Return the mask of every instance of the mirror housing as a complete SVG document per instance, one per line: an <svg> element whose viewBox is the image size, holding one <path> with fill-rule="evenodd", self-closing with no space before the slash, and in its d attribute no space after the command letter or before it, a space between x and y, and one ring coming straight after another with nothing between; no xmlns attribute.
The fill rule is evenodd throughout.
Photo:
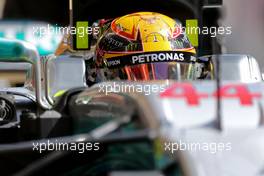
<svg viewBox="0 0 264 176"><path fill-rule="evenodd" d="M83 57L74 56L68 55L62 55L58 56L50 55L47 59L45 63L45 70L46 94L46 98L51 105L55 104L55 100L56 96L70 89L78 87L87 87L85 76L86 69L85 64Z"/></svg>
<svg viewBox="0 0 264 176"><path fill-rule="evenodd" d="M208 64L206 65L210 67L204 70L208 70L215 78L216 73L216 69L217 59L219 59L219 62L223 70L220 75L221 79L221 80L230 81L235 81L247 83L261 82L262 78L259 65L256 59L253 57L249 55L237 54L221 54L217 55L211 55L203 56L198 58L198 62Z"/></svg>
<svg viewBox="0 0 264 176"><path fill-rule="evenodd" d="M24 62L32 64L35 76L34 79L35 83L35 87L36 97L38 104L44 109L51 109L51 106L47 101L45 97L42 92L41 83L41 63L39 54L37 50L34 45L32 45L29 43L17 40L2 39L1 37L0 42L0 62Z"/></svg>

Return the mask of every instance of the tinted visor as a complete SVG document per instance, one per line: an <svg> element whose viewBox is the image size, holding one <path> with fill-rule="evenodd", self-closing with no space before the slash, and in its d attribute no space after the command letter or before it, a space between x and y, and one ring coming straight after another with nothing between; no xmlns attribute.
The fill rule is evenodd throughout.
<svg viewBox="0 0 264 176"><path fill-rule="evenodd" d="M195 69L194 68L194 63L190 63L168 62L160 62L158 63L154 63L142 64L130 66L126 66L122 68L108 69L108 71L104 73L105 79L108 80L130 80L134 81L145 80L162 80L166 79L181 80L193 80L195 75L194 74Z"/></svg>

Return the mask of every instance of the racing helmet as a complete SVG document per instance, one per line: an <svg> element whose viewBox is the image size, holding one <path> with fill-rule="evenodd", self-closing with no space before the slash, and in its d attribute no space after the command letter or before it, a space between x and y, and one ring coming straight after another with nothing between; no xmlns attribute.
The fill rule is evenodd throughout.
<svg viewBox="0 0 264 176"><path fill-rule="evenodd" d="M195 49L191 44L180 23L173 19L165 15L153 12L140 12L127 15L109 21L104 21L101 29L101 33L96 44L95 63L97 68L100 68L97 73L98 79L96 82L111 80L131 80L135 81L142 80L162 80L166 79L185 80L190 80L194 79L195 75L194 63L196 62Z"/></svg>

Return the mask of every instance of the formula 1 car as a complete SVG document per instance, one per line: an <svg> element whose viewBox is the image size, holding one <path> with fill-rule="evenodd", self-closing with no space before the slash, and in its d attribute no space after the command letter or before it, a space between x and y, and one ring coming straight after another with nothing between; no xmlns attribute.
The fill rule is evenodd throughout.
<svg viewBox="0 0 264 176"><path fill-rule="evenodd" d="M224 64L225 57L241 60L238 65L245 67L241 62L255 63L254 58L248 56L230 55L224 55L201 58L201 71L205 65L206 58L213 58L211 63L221 63L217 70L211 75L219 75L217 80L189 82L161 81L139 82L108 82L97 84L87 89L85 81L85 63L83 59L77 56L66 55L47 59L45 67L41 65L38 52L35 47L27 43L17 41L1 40L0 44L1 52L0 56L1 62L26 62L33 65L30 79L24 88L9 88L1 89L0 100L0 113L1 117L0 136L0 166L2 175L47 175L51 173L57 175L191 175L216 175L215 171L220 175L248 175L263 174L262 162L264 156L263 145L263 84L258 73L256 77L247 76L253 83L242 83L238 80L228 81L218 79L226 73L219 70ZM67 79L65 68L73 70L69 74L76 77ZM234 78L252 74L246 71ZM198 79L205 73L199 72ZM57 61L65 58L65 62Z"/></svg>
<svg viewBox="0 0 264 176"><path fill-rule="evenodd" d="M170 80L137 82L120 81L114 82L105 82L88 87L86 82L87 64L86 56L75 53L57 56L52 55L41 59L35 47L27 43L7 40L0 40L0 62L26 62L32 65L24 87L0 89L0 167L2 175L109 175L113 176L124 175L166 175L199 175L263 175L263 160L264 156L263 145L263 85L257 62L253 57L246 55L213 55L200 57L196 66L196 81L190 82ZM173 1L168 1L161 7L152 10L161 10L175 12L176 10L165 10L172 7ZM102 16L107 16L109 11L116 13L127 10L120 5L106 11ZM210 50L219 51L218 43L214 40L206 43ZM98 7L98 1L88 1L95 5L89 6L92 14L96 14L91 18L98 18L94 7ZM188 19L194 17L203 9L197 8L194 13L189 13ZM149 1L144 1L142 7L149 8ZM189 10L193 8L188 6L181 10L185 19L184 10ZM138 6L130 2L131 7L135 10ZM208 54L206 48L199 53ZM116 1L117 5L122 1ZM215 8L209 7L210 11Z"/></svg>

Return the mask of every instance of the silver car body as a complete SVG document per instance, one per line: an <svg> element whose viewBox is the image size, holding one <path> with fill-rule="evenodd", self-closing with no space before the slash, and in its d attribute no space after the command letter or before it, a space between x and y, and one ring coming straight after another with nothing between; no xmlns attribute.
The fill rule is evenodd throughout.
<svg viewBox="0 0 264 176"><path fill-rule="evenodd" d="M141 106L142 111L153 111L153 121L158 120L160 124L160 134L164 140L163 149L179 160L185 174L191 176L208 176L215 175L219 176L256 175L263 175L264 164L264 118L263 114L264 110L264 88L264 84L260 83L245 84L230 82L223 82L220 88L220 99L216 97L217 90L215 81L203 81L199 82L188 83L170 82L148 82L142 83L116 82L102 83L93 88L102 93L117 92L121 90L128 95L134 98ZM132 86L140 87L158 86L160 89L155 88L156 92L143 91L142 93L134 92ZM220 110L217 105L218 99L221 104ZM181 149L180 145L186 146ZM119 88L123 86L123 90Z"/></svg>

